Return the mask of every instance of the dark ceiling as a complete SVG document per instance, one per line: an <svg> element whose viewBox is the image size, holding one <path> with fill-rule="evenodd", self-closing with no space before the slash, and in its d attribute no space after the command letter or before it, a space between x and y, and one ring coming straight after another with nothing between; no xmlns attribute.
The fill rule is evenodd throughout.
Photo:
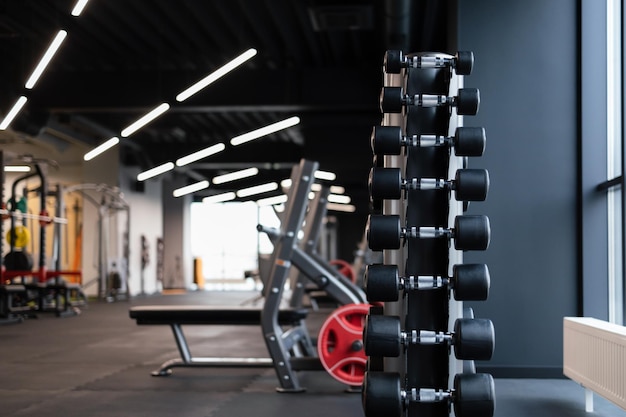
<svg viewBox="0 0 626 417"><path fill-rule="evenodd" d="M183 168L189 182L250 166L264 168L259 178L230 185L236 187L288 177L291 165L303 158L319 161L321 169L337 173L337 184L344 186L357 207L367 207L367 177L372 158L369 142L371 127L382 120L377 101L382 83L382 59L386 49L447 51L451 2L434 0L417 1L381 0L339 1L311 0L91 0L78 18L69 15L76 0L0 0L0 114L6 114L20 94L30 99L10 128L46 140L69 136L96 147L163 101L171 104L170 111L120 143L124 163L146 169L220 142L226 143L226 151ZM251 60L181 104L174 99L178 93L249 48L259 51ZM65 29L69 34L56 56L33 90L25 90L24 83L59 29ZM229 146L229 138L292 116L300 116L301 124L238 147ZM220 187L212 187L196 194L198 199L215 192Z"/></svg>

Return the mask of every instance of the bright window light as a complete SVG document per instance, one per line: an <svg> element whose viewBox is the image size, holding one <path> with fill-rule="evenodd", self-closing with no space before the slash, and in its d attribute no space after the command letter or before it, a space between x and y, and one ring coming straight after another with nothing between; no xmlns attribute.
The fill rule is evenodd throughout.
<svg viewBox="0 0 626 417"><path fill-rule="evenodd" d="M288 198L287 195L279 195L281 196L277 196L261 199L255 202L260 206L265 206L281 204L286 203Z"/></svg>
<svg viewBox="0 0 626 417"><path fill-rule="evenodd" d="M233 192L226 192L228 193L224 193L210 196L203 198L202 202L205 203L216 203L234 200L236 198L236 194Z"/></svg>
<svg viewBox="0 0 626 417"><path fill-rule="evenodd" d="M324 180L333 181L336 179L336 174L330 172L318 170L314 173L314 177L318 179Z"/></svg>
<svg viewBox="0 0 626 417"><path fill-rule="evenodd" d="M15 165L11 166L5 166L4 169L5 172L30 172L31 170L30 166L20 165Z"/></svg>
<svg viewBox="0 0 626 417"><path fill-rule="evenodd" d="M252 48L242 54L220 68L177 95L176 100L180 103L198 92L226 74L256 55L257 50Z"/></svg>
<svg viewBox="0 0 626 417"><path fill-rule="evenodd" d="M209 181L205 180L187 186L176 189L172 192L174 197L180 197L192 193L205 189L209 187Z"/></svg>
<svg viewBox="0 0 626 417"><path fill-rule="evenodd" d="M75 5L72 11L71 10L71 15L76 17L79 16L82 12L85 6L89 0L78 0Z"/></svg>
<svg viewBox="0 0 626 417"><path fill-rule="evenodd" d="M272 182L273 183L268 183L255 186L239 190L235 193L239 197L246 197L271 191L278 189L278 183Z"/></svg>
<svg viewBox="0 0 626 417"><path fill-rule="evenodd" d="M25 96L20 96L14 105L6 116L0 124L0 130L6 130L10 124L28 100Z"/></svg>
<svg viewBox="0 0 626 417"><path fill-rule="evenodd" d="M333 203L328 203L327 206L327 210L333 211L348 212L355 212L357 208L353 205L349 205Z"/></svg>
<svg viewBox="0 0 626 417"><path fill-rule="evenodd" d="M108 140L102 144L90 151L86 153L83 157L84 161L89 161L107 150L111 148L119 143L119 137L113 137Z"/></svg>
<svg viewBox="0 0 626 417"><path fill-rule="evenodd" d="M291 127L300 123L299 117L292 117L272 124L255 130L235 137L230 140L231 145L236 146L272 133Z"/></svg>
<svg viewBox="0 0 626 417"><path fill-rule="evenodd" d="M176 162L176 166L183 166L188 164L199 160L217 153L222 151L225 149L225 145L223 143L219 143L211 146L199 151L193 153L178 159Z"/></svg>
<svg viewBox="0 0 626 417"><path fill-rule="evenodd" d="M214 177L211 181L215 184L221 184L241 179L257 175L259 171L256 167L246 169L225 174Z"/></svg>
<svg viewBox="0 0 626 417"><path fill-rule="evenodd" d="M161 165L153 168L138 174L136 179L139 181L143 181L148 179L159 175L171 170L175 167L174 163L170 162Z"/></svg>
<svg viewBox="0 0 626 417"><path fill-rule="evenodd" d="M68 33L64 30L60 30L55 37L40 61L31 75L27 81L25 85L25 89L32 89L39 78L59 48L64 39L65 39Z"/></svg>
<svg viewBox="0 0 626 417"><path fill-rule="evenodd" d="M158 106L127 127L121 132L121 137L128 137L153 120L167 111L171 106L167 103L163 103Z"/></svg>
<svg viewBox="0 0 626 417"><path fill-rule="evenodd" d="M344 204L348 204L351 202L351 198L348 196L343 195L329 194L328 199L329 202L333 203Z"/></svg>

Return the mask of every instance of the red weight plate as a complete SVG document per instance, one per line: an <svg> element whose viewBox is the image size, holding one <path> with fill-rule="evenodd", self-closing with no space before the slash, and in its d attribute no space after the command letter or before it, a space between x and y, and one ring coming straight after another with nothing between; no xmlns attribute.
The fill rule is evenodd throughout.
<svg viewBox="0 0 626 417"><path fill-rule="evenodd" d="M351 264L346 261L340 259L330 260L329 264L338 267L338 272L347 278L353 283L357 282L356 281L356 275L353 268Z"/></svg>
<svg viewBox="0 0 626 417"><path fill-rule="evenodd" d="M342 383L352 386L358 386L362 384L366 367L367 359L363 347L363 330L365 318L369 312L369 304L347 304L334 311L323 324L320 330L318 340L318 353L322 364L329 374Z"/></svg>

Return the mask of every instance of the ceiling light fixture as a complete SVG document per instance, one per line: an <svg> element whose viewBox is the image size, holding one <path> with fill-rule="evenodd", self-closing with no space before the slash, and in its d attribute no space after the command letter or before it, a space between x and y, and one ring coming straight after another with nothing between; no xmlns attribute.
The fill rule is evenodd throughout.
<svg viewBox="0 0 626 417"><path fill-rule="evenodd" d="M230 140L231 145L236 146L241 144L261 137L284 129L291 127L300 123L300 118L295 116L269 125L244 134L235 137Z"/></svg>
<svg viewBox="0 0 626 417"><path fill-rule="evenodd" d="M86 153L83 157L84 161L89 161L107 150L111 148L119 143L119 137L113 137L108 140L102 144L90 151Z"/></svg>
<svg viewBox="0 0 626 417"><path fill-rule="evenodd" d="M215 184L221 184L241 179L257 175L259 171L258 168L253 167L246 169L225 174L214 177L211 181Z"/></svg>
<svg viewBox="0 0 626 417"><path fill-rule="evenodd" d="M148 170L138 174L136 179L139 181L143 181L161 174L174 169L174 163L170 162L166 163Z"/></svg>
<svg viewBox="0 0 626 417"><path fill-rule="evenodd" d="M314 173L314 177L318 179L330 181L334 181L336 178L336 174L335 174L331 172L318 170Z"/></svg>
<svg viewBox="0 0 626 417"><path fill-rule="evenodd" d="M344 194L345 192L345 188L341 186L338 186L334 185L330 187L330 192L334 194Z"/></svg>
<svg viewBox="0 0 626 417"><path fill-rule="evenodd" d="M188 164L199 160L222 151L225 149L225 145L223 143L219 143L206 148L183 157L176 160L176 166L183 166Z"/></svg>
<svg viewBox="0 0 626 417"><path fill-rule="evenodd" d="M236 192L237 197L246 197L271 191L278 189L278 183L274 182L270 182L272 183L267 183L243 189Z"/></svg>
<svg viewBox="0 0 626 417"><path fill-rule="evenodd" d="M327 208L327 210L332 211L349 212L351 213L356 211L356 207L353 205L349 205L333 203L328 203Z"/></svg>
<svg viewBox="0 0 626 417"><path fill-rule="evenodd" d="M329 194L328 197L328 202L333 203L344 204L348 204L352 201L350 197L345 195Z"/></svg>
<svg viewBox="0 0 626 417"><path fill-rule="evenodd" d="M28 172L32 171L30 166L22 165L11 165L9 166L5 166L4 169L5 172Z"/></svg>
<svg viewBox="0 0 626 417"><path fill-rule="evenodd" d="M6 116L0 124L0 130L6 130L10 124L28 100L25 96L20 96L14 105Z"/></svg>
<svg viewBox="0 0 626 417"><path fill-rule="evenodd" d="M79 16L82 12L85 6L89 0L78 0L75 5L72 11L71 10L71 15L76 17Z"/></svg>
<svg viewBox="0 0 626 417"><path fill-rule="evenodd" d="M205 189L209 187L209 180L205 180L176 189L172 192L174 197L180 197L192 193Z"/></svg>
<svg viewBox="0 0 626 417"><path fill-rule="evenodd" d="M209 196L202 199L203 204L204 203L215 203L229 201L233 200L236 198L236 194L233 192L228 192L226 193L225 193Z"/></svg>
<svg viewBox="0 0 626 417"><path fill-rule="evenodd" d="M175 99L179 102L183 101L195 94L215 81L256 55L257 50L252 48L242 54L220 68L177 95Z"/></svg>
<svg viewBox="0 0 626 417"><path fill-rule="evenodd" d="M158 106L127 127L121 132L121 137L127 137L131 135L144 126L153 120L167 111L171 106L167 103L163 103Z"/></svg>
<svg viewBox="0 0 626 417"><path fill-rule="evenodd" d="M27 81L25 85L25 89L32 89L39 78L57 51L63 41L67 37L67 32L64 30L60 30L55 37L40 61L31 75Z"/></svg>

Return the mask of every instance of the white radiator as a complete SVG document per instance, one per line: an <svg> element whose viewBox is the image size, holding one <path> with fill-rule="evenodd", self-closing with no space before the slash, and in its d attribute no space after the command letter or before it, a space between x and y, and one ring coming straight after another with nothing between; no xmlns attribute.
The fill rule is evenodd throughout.
<svg viewBox="0 0 626 417"><path fill-rule="evenodd" d="M587 394L586 411L593 411L592 395L590 390L598 394L622 408L626 410L626 327L593 318L577 317L564 317L563 357L563 371L566 376L579 383L588 390Z"/></svg>

